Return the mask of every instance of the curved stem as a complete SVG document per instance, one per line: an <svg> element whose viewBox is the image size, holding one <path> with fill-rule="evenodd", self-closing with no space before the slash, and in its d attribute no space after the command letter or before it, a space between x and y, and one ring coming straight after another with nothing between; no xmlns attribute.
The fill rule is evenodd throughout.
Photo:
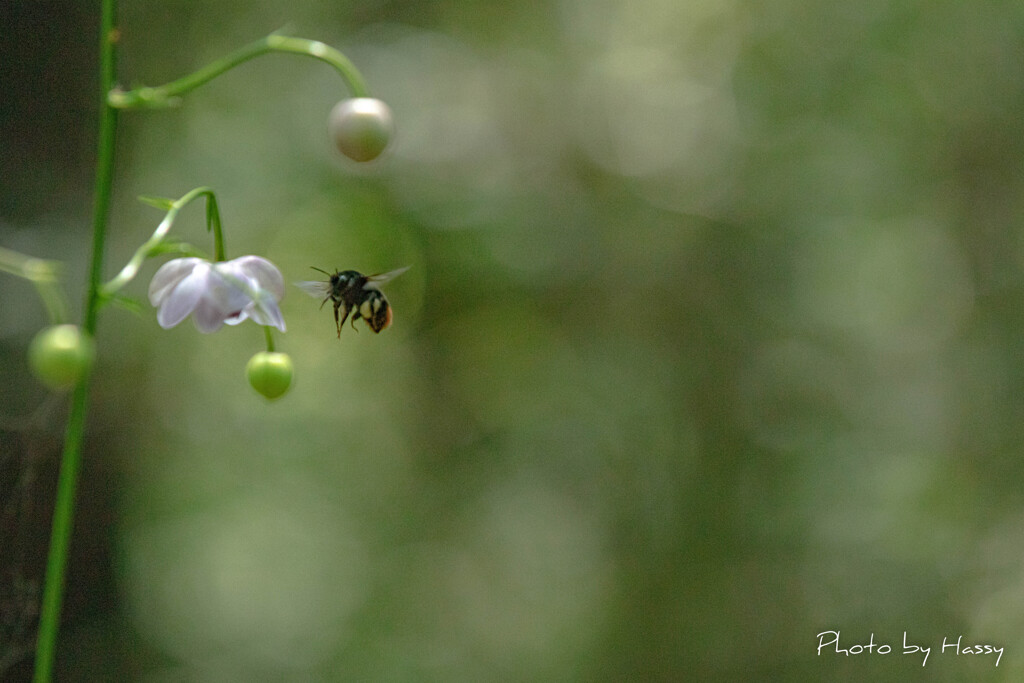
<svg viewBox="0 0 1024 683"><path fill-rule="evenodd" d="M14 251L0 247L0 270L27 279L33 283L46 308L51 325L61 324L67 320L67 307L63 292L59 285L59 277L62 267L59 262L40 259L24 255Z"/></svg>
<svg viewBox="0 0 1024 683"><path fill-rule="evenodd" d="M161 86L143 87L128 91L113 89L109 92L108 99L110 106L123 109L138 108L163 108L177 105L180 97L227 71L258 56L272 52L282 52L309 56L329 64L340 74L355 98L368 96L368 89L361 75L352 62L339 51L322 42L301 38L272 34L239 49L189 75Z"/></svg>
<svg viewBox="0 0 1024 683"><path fill-rule="evenodd" d="M38 683L47 683L51 680L64 591L68 552L73 525L74 505L85 425L90 377L86 375L78 382L73 394L57 486L50 547L47 562L36 650L34 680ZM100 97L98 151L94 192L92 252L84 314L84 331L90 336L95 336L107 221L112 190L116 121L116 110L107 104L106 96L115 82L117 32L115 28L116 0L101 0L99 55Z"/></svg>
<svg viewBox="0 0 1024 683"><path fill-rule="evenodd" d="M208 187L200 187L192 190L177 200L156 200L148 198L142 198L145 202L167 208L167 213L150 238L138 248L129 261L116 276L100 288L101 296L105 301L131 281L137 274L142 264L161 244L169 232L180 210L198 197L207 196L207 214L208 228L214 232L215 250L215 258L219 261L224 260L225 249L219 214L214 191Z"/></svg>

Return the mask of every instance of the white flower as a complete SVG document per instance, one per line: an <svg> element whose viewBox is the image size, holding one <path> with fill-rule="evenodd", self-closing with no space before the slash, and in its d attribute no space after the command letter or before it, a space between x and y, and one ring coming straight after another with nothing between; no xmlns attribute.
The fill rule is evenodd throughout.
<svg viewBox="0 0 1024 683"><path fill-rule="evenodd" d="M165 330L173 327L192 314L197 328L202 333L216 332L223 324L236 325L248 318L261 325L273 326L285 332L285 324L278 303L284 294L284 280L279 270L270 262L258 256L244 256L230 261L212 263L200 258L180 258L166 262L155 274L149 286L149 299L153 306L158 307L158 322Z"/></svg>

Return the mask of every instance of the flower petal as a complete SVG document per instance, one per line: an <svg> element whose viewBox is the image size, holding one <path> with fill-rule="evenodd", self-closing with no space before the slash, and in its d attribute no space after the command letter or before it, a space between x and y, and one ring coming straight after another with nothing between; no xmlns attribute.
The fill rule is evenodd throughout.
<svg viewBox="0 0 1024 683"><path fill-rule="evenodd" d="M219 267L222 264L215 264L209 272L203 298L203 303L219 311L223 317L236 314L248 305L252 297L249 291L249 285L244 278L240 279L231 275L225 275Z"/></svg>
<svg viewBox="0 0 1024 683"><path fill-rule="evenodd" d="M213 263L199 258L184 258L171 260L158 270L150 284L150 300L158 309L158 321L163 328L173 327L191 314L198 330L203 333L213 333L225 324L236 325L250 318L259 324L273 326L284 331L286 326L277 302L284 296L284 280L279 270L268 260L255 256L245 256L231 261Z"/></svg>
<svg viewBox="0 0 1024 683"><path fill-rule="evenodd" d="M277 303L270 295L264 295L251 303L246 309L245 313L255 322L261 325L273 326L283 332L287 331L283 316Z"/></svg>
<svg viewBox="0 0 1024 683"><path fill-rule="evenodd" d="M193 271L178 282L168 294L163 295L157 316L158 322L165 330L177 325L195 309L203 294L208 267L204 263L197 264Z"/></svg>
<svg viewBox="0 0 1024 683"><path fill-rule="evenodd" d="M204 261L198 258L180 258L169 261L159 268L151 281L149 288L149 298L152 306L160 306L173 289L185 278L189 275L198 264Z"/></svg>
<svg viewBox="0 0 1024 683"><path fill-rule="evenodd" d="M238 325L250 317L247 310L253 304L249 304L246 309L241 310L234 314L225 318L224 322L229 325Z"/></svg>
<svg viewBox="0 0 1024 683"><path fill-rule="evenodd" d="M193 313L193 320L195 325L199 332L206 334L216 332L224 323L227 316L215 306L211 305L206 301L202 301L195 309Z"/></svg>
<svg viewBox="0 0 1024 683"><path fill-rule="evenodd" d="M283 276L275 265L269 261L261 257L250 255L235 259L231 262L247 276L255 280L262 289L267 290L274 295L275 300L281 300L285 293L285 288Z"/></svg>
<svg viewBox="0 0 1024 683"><path fill-rule="evenodd" d="M251 300L248 294L237 286L235 282L225 278L214 264L207 271L202 294L193 313L194 321L198 330L203 333L211 333L216 331L228 320L239 315Z"/></svg>

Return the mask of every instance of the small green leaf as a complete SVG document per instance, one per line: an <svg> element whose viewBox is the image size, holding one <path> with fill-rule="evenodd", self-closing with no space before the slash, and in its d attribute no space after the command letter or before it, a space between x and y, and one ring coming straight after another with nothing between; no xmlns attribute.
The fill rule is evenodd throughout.
<svg viewBox="0 0 1024 683"><path fill-rule="evenodd" d="M217 202L215 197L212 193L208 196L208 200L206 206L206 216L208 233L209 232L220 228L220 220Z"/></svg>
<svg viewBox="0 0 1024 683"><path fill-rule="evenodd" d="M142 303L138 299L117 293L100 293L98 299L98 303L101 308L112 304L122 309L137 315L141 315L144 309Z"/></svg>
<svg viewBox="0 0 1024 683"><path fill-rule="evenodd" d="M143 304L138 299L117 293L106 298L110 303L137 315L141 315L143 311Z"/></svg>
<svg viewBox="0 0 1024 683"><path fill-rule="evenodd" d="M166 240L150 249L147 255L149 257L153 257L166 254L170 254L182 256L203 258L208 260L208 255L200 249L188 243L182 241Z"/></svg>
<svg viewBox="0 0 1024 683"><path fill-rule="evenodd" d="M174 200L166 198L143 195L136 197L140 202L161 210L167 211L174 207Z"/></svg>

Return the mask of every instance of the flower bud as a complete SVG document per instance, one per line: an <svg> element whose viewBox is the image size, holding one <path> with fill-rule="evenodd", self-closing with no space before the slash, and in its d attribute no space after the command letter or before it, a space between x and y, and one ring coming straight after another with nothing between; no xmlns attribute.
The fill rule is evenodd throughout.
<svg viewBox="0 0 1024 683"><path fill-rule="evenodd" d="M293 364L291 358L287 354L276 352L261 352L254 355L247 363L246 371L249 382L257 392L269 399L275 399L286 393L290 385L293 373Z"/></svg>
<svg viewBox="0 0 1024 683"><path fill-rule="evenodd" d="M373 98L354 98L340 101L332 110L329 119L329 129L331 137L340 151L349 158L359 162L370 161L380 156L389 143L394 133L394 125L391 110L383 101Z"/></svg>
<svg viewBox="0 0 1024 683"><path fill-rule="evenodd" d="M28 352L29 365L34 375L51 389L58 390L66 389L74 385L90 371L95 355L95 348L92 339L81 332L76 325L64 324L42 329L31 341Z"/></svg>

